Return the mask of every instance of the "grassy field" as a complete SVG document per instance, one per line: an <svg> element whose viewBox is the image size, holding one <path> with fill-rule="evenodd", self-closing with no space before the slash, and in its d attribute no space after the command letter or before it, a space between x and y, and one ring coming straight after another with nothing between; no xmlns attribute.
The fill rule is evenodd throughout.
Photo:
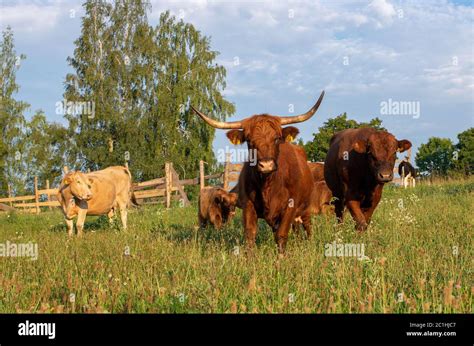
<svg viewBox="0 0 474 346"><path fill-rule="evenodd" d="M335 226L333 218L317 217L313 218L313 238L308 241L297 233L290 236L286 257L278 259L272 233L262 220L259 225L256 250L251 254L244 252L241 213L223 230L198 230L196 206L185 208L142 207L129 213L129 230L121 232L118 221L110 227L106 218L89 217L86 222L85 235L82 239L68 239L60 211L43 212L40 216L21 214L0 214L0 242L38 243L38 259L0 257L0 312L130 312L197 313L220 312L348 313L381 312L407 313L420 312L429 313L473 312L474 285L473 280L474 180L405 189L387 186L370 228L364 235L356 233L353 222L347 213L344 225ZM364 257L325 257L325 245L332 242L364 244Z"/></svg>

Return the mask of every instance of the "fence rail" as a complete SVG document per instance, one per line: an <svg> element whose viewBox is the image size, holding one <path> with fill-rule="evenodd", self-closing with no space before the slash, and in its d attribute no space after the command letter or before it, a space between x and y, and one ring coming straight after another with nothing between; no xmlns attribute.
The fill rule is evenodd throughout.
<svg viewBox="0 0 474 346"><path fill-rule="evenodd" d="M241 169L242 165L226 162L224 168L224 172L205 175L204 168L205 161L200 161L200 167L199 176L195 178L185 179L180 179L171 162L165 163L165 176L141 182L136 182L132 184L135 197L139 204L152 204L165 203L166 207L169 208L172 200L179 200L185 206L190 204L190 203L183 186L201 185L201 187L205 185L206 180L217 179L221 181L223 186L227 186L230 181L236 181L235 174L235 169ZM38 189L38 180L36 176L34 179L34 194L22 196L12 196L11 187L8 185L8 197L0 198L0 211L19 211L39 214L42 208L60 207L60 203L57 201L56 196L58 192L58 188L50 188L48 179L45 184L46 188ZM68 167L64 167L64 174L69 171Z"/></svg>

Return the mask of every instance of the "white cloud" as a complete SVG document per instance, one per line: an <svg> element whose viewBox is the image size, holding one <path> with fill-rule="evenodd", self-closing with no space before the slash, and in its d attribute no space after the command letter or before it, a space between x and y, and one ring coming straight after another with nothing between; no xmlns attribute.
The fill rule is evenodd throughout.
<svg viewBox="0 0 474 346"><path fill-rule="evenodd" d="M2 25L2 27L9 25L13 28L15 32L26 32L31 33L47 31L55 27L60 14L59 7L54 5L48 6L42 6L34 4L22 4L14 6L2 6L0 17Z"/></svg>
<svg viewBox="0 0 474 346"><path fill-rule="evenodd" d="M369 8L373 10L375 14L384 19L391 20L396 14L395 7L394 9L393 5L386 0L374 0L369 4Z"/></svg>

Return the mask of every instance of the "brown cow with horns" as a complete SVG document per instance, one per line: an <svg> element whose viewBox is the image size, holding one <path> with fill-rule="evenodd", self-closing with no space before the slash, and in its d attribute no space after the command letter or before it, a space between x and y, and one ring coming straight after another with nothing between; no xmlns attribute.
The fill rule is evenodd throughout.
<svg viewBox="0 0 474 346"><path fill-rule="evenodd" d="M296 217L300 217L308 237L311 233L311 219L310 215L311 195L314 184L305 153L301 147L290 143L300 131L293 126L281 127L285 125L302 122L311 118L320 106L324 95L324 90L315 105L307 112L301 115L280 117L267 114L255 115L237 122L223 122L214 120L192 107L193 111L201 117L207 124L220 129L229 129L227 136L232 143L237 145L246 142L249 150L256 151L257 162L255 166L246 161L239 177L238 187L239 203L243 210L243 220L247 245L251 247L255 244L258 218L264 218L273 231L275 240L280 254L284 253L290 228Z"/></svg>

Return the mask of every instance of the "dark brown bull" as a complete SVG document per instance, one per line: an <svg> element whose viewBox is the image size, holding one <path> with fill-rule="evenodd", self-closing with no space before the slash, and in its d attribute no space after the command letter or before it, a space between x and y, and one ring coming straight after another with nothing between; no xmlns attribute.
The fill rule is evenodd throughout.
<svg viewBox="0 0 474 346"><path fill-rule="evenodd" d="M200 191L199 200L199 207L198 216L200 227L206 227L209 222L216 228L219 229L231 219L235 214L235 208L237 201L237 193L230 193L221 188L209 187L205 187Z"/></svg>
<svg viewBox="0 0 474 346"><path fill-rule="evenodd" d="M331 138L329 151L326 158L324 171L326 183L336 198L335 205L335 210L338 220L342 222L344 209L346 205L356 223L356 229L364 232L370 222L372 215L380 200L384 184L393 180L393 170L397 152L402 152L411 148L411 143L407 140L398 140L391 134L385 131L381 131L371 128L362 128L360 129L349 129L338 132Z"/></svg>
<svg viewBox="0 0 474 346"><path fill-rule="evenodd" d="M310 200L313 187L313 182L304 150L296 145L290 143L300 131L296 128L291 126L285 127L281 126L305 121L312 117L317 110L324 96L324 91L314 106L306 113L298 116L280 117L266 114L256 115L237 122L221 122L210 118L196 109L192 108L202 119L215 128L228 129L227 136L233 144L240 144L246 141L249 150L256 151L257 162L255 166L245 162L238 181L239 203L243 210L243 220L247 245L252 247L255 243L257 228L257 218L264 218L273 231L280 254L284 252L290 227L296 217L301 217L307 235L311 235Z"/></svg>

